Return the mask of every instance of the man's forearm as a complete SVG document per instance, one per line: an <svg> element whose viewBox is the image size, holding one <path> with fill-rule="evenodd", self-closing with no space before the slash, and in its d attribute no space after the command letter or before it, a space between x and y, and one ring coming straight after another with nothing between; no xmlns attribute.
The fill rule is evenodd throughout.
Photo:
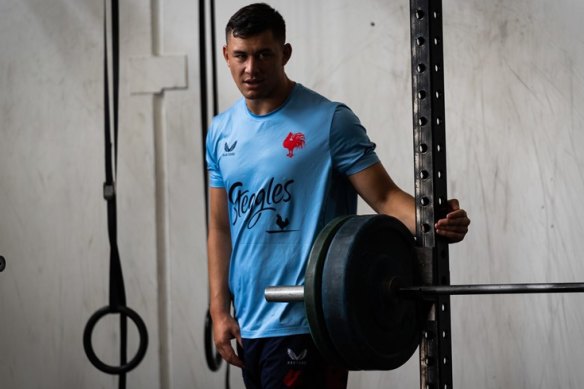
<svg viewBox="0 0 584 389"><path fill-rule="evenodd" d="M389 196L389 201L385 203L379 213L384 213L395 217L405 224L412 234L415 234L416 230L415 207L415 199L409 194L396 187L396 188L392 190Z"/></svg>
<svg viewBox="0 0 584 389"><path fill-rule="evenodd" d="M349 176L349 180L360 195L376 212L386 214L397 218L406 225L411 232L415 233L416 224L415 215L415 201L413 197L399 188L390 177L381 163L377 163L368 168Z"/></svg>
<svg viewBox="0 0 584 389"><path fill-rule="evenodd" d="M209 277L210 299L210 312L212 317L218 315L229 313L231 300L228 284L229 265L231 252L230 238L229 234L212 228L209 233L208 242L208 265Z"/></svg>

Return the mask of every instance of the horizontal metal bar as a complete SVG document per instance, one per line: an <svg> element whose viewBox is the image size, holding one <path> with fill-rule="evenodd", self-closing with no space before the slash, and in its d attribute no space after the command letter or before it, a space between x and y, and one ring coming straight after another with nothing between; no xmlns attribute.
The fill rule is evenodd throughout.
<svg viewBox="0 0 584 389"><path fill-rule="evenodd" d="M436 285L422 286L400 287L390 293L396 293L400 296L405 297L413 297L417 298L430 296L445 295L474 295L497 294L524 294L547 293L584 293L584 283L523 283L519 284L488 284L454 285ZM270 286L265 289L265 299L270 302L300 302L304 301L304 286Z"/></svg>
<svg viewBox="0 0 584 389"><path fill-rule="evenodd" d="M579 293L584 292L584 283L524 283L522 284L486 284L464 285L442 285L422 286L402 287L397 290L397 293L402 296L406 296L419 297L435 295L468 295L491 294L520 294L543 293Z"/></svg>
<svg viewBox="0 0 584 389"><path fill-rule="evenodd" d="M304 301L304 286L270 286L265 289L265 299L270 302L300 302Z"/></svg>

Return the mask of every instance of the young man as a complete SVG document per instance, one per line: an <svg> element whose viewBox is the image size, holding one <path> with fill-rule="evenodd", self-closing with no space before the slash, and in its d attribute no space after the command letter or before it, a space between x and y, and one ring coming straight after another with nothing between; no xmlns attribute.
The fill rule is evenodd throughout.
<svg viewBox="0 0 584 389"><path fill-rule="evenodd" d="M298 285L304 283L304 273L309 252L317 233L336 216L355 213L357 193L377 212L398 217L411 231L415 231L415 207L413 198L394 184L374 152L375 145L369 140L357 117L343 104L332 102L288 78L284 70L293 50L285 40L285 23L280 14L266 4L251 4L235 13L226 26L226 44L223 49L224 57L243 98L214 119L209 131L206 145L210 182L210 218L208 245L211 312L216 347L226 361L242 368L247 388L286 388L291 387L346 388L347 372L328 365L318 353L311 339L302 303L267 303L263 296L265 287L272 285ZM451 212L436 224L437 233L453 242L463 240L470 221L456 200L450 200ZM230 344L234 337L238 344L238 354ZM232 302L235 315L230 314Z"/></svg>

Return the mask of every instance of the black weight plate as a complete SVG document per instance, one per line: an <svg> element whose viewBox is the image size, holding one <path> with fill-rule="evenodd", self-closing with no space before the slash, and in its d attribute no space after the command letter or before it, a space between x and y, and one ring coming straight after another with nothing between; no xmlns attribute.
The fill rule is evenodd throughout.
<svg viewBox="0 0 584 389"><path fill-rule="evenodd" d="M421 309L415 300L401 299L394 296L390 298L382 292L384 284L394 277L399 277L402 286L418 285L413 237L404 225L396 219L385 215L368 215L354 217L344 223L336 233L329 247L323 270L322 287L323 312L329 335L337 351L345 362L348 369L355 370L385 370L394 369L404 364L412 355L418 347L422 321Z"/></svg>
<svg viewBox="0 0 584 389"><path fill-rule="evenodd" d="M334 219L325 226L317 236L312 246L307 265L305 276L304 296L306 313L310 328L311 335L318 349L325 359L331 363L341 366L345 364L338 354L330 339L327 331L322 308L322 297L321 293L322 275L322 270L329 246L338 229L350 216L342 216Z"/></svg>

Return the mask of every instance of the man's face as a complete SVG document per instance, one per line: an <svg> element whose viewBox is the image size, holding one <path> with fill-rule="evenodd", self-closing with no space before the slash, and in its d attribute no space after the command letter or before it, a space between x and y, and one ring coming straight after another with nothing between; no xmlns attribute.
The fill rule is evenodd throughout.
<svg viewBox="0 0 584 389"><path fill-rule="evenodd" d="M227 44L223 49L223 54L237 87L247 100L268 99L274 96L286 83L286 77L284 71L284 67L290 57L291 51L290 45L284 45L274 38L272 31L265 31L256 35L245 38L234 37L232 34L228 37Z"/></svg>

